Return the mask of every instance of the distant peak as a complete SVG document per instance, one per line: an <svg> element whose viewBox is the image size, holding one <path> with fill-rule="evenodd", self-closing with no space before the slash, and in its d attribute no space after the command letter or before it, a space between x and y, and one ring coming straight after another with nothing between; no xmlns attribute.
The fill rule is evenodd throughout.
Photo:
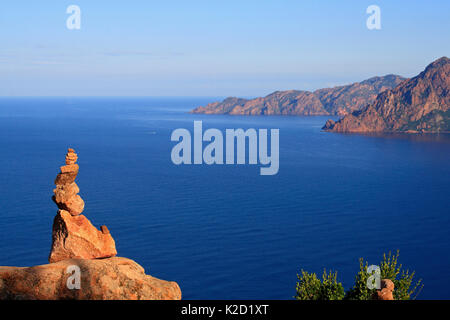
<svg viewBox="0 0 450 320"><path fill-rule="evenodd" d="M425 70L426 71L432 68L438 68L442 67L447 64L450 63L450 59L445 56L442 57L429 64Z"/></svg>
<svg viewBox="0 0 450 320"><path fill-rule="evenodd" d="M434 62L431 64L436 63L449 63L450 61L450 59L445 56L442 57L438 59Z"/></svg>
<svg viewBox="0 0 450 320"><path fill-rule="evenodd" d="M405 78L399 75L393 74L386 74L388 75L380 76L375 76L361 82L359 83L362 84L372 84L376 82L385 81L396 81L400 80L401 81L405 79ZM358 82L355 83L358 84Z"/></svg>

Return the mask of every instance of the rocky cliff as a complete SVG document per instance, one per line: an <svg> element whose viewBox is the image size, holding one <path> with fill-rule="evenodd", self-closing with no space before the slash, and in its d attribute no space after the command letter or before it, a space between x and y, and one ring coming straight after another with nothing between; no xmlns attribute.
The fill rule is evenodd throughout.
<svg viewBox="0 0 450 320"><path fill-rule="evenodd" d="M53 226L51 251L49 257L49 264L25 268L19 267L0 267L0 299L21 299L56 300L60 299L107 300L152 299L163 300L181 300L181 291L177 283L158 279L146 274L141 266L132 260L125 258L115 257L117 253L114 240L107 226L102 226L98 229L82 214L85 204L83 200L78 194L80 190L75 181L80 167L76 163L78 158L74 150L69 148L66 158L66 165L61 167L56 179L53 200L57 205L59 210L54 220Z"/></svg>
<svg viewBox="0 0 450 320"><path fill-rule="evenodd" d="M0 267L0 300L65 300L70 299L83 300L181 300L181 291L176 283L158 279L146 274L141 266L132 260L119 257L113 257L104 259L68 259L54 263L26 268L14 267ZM70 289L68 283L75 283L74 274L70 272L73 266L79 267L80 273L80 287Z"/></svg>
<svg viewBox="0 0 450 320"><path fill-rule="evenodd" d="M395 87L405 79L396 75L388 75L381 77L374 77L364 81L342 86L331 88L320 89L313 92L293 90L285 91L277 91L265 97L256 98L251 100L231 97L224 100L225 101L211 103L203 107L199 107L191 111L192 113L209 114L252 115L341 115L341 116L363 107L369 103L373 102L379 93Z"/></svg>
<svg viewBox="0 0 450 320"><path fill-rule="evenodd" d="M338 121L328 120L323 129L327 131L367 133L372 132L450 132L450 58L442 57L427 66L425 70L415 77L403 82L394 89L385 91L379 94L374 102L369 104L363 108L345 116Z"/></svg>

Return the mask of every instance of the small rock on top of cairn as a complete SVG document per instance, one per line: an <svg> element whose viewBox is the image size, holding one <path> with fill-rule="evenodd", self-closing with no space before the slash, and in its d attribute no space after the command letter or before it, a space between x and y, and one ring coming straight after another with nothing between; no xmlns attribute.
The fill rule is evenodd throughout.
<svg viewBox="0 0 450 320"><path fill-rule="evenodd" d="M66 165L72 165L76 163L78 159L78 157L74 150L74 149L69 148L65 159Z"/></svg>

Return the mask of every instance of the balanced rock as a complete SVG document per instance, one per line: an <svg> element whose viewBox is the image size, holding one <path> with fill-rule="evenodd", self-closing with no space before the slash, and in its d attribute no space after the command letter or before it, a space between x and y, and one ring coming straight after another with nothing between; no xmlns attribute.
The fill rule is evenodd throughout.
<svg viewBox="0 0 450 320"><path fill-rule="evenodd" d="M52 246L49 258L50 263L72 258L91 259L111 257L115 256L117 253L114 240L106 227L102 226L101 231L94 227L88 219L83 215L73 216L68 212L64 210L60 210L54 219L52 237Z"/></svg>
<svg viewBox="0 0 450 320"><path fill-rule="evenodd" d="M78 159L77 155L73 149L69 148L65 161L66 165L61 167L60 172L55 180L55 186L53 200L57 205L59 209L68 211L73 216L79 215L83 212L85 204L82 198L78 194L80 190L75 182L79 170L79 166L75 163Z"/></svg>
<svg viewBox="0 0 450 320"><path fill-rule="evenodd" d="M79 168L76 162L78 157L74 150L69 148L66 157L66 165L61 167L61 171L58 175L55 181L56 187L52 198L60 210L54 219L52 237L52 246L49 258L50 263L72 258L91 259L112 257L117 254L114 240L106 226L102 226L100 231L81 213L84 209L84 202L78 194L80 190L75 181Z"/></svg>
<svg viewBox="0 0 450 320"><path fill-rule="evenodd" d="M77 259L70 259L50 264L25 268L21 267L0 267L0 300L65 300L69 299L82 300L181 300L181 291L177 283L158 279L146 274L143 268L132 260L119 257L114 258L89 260ZM67 284L74 283L69 277L74 278L74 266L79 268L80 279L78 288Z"/></svg>

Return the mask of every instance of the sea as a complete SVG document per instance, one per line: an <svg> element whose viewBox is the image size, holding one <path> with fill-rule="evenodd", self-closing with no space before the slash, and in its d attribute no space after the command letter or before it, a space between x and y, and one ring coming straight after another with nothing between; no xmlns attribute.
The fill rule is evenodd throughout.
<svg viewBox="0 0 450 320"><path fill-rule="evenodd" d="M0 98L0 266L28 266L46 264L51 244L52 223L58 207L51 200L55 179L69 147L74 148L79 156L80 170L77 181L86 204L84 213L96 226L107 225L115 240L119 256L133 259L154 277L178 282L184 299L293 299L298 275L303 270L321 275L325 269L338 272L338 279L346 289L352 287L361 257L370 264L379 264L384 253L400 251L399 262L404 270L415 271L414 279L422 279L424 286L417 299L450 299L450 135L364 135L327 133L320 130L329 117L199 115L187 113L194 108L222 98L220 97L28 97L24 98ZM192 132L194 120L201 120L204 128L231 129L279 129L279 172L275 175L260 175L260 165L175 165L171 160L171 151L175 144L170 137L174 129L185 128Z"/></svg>

